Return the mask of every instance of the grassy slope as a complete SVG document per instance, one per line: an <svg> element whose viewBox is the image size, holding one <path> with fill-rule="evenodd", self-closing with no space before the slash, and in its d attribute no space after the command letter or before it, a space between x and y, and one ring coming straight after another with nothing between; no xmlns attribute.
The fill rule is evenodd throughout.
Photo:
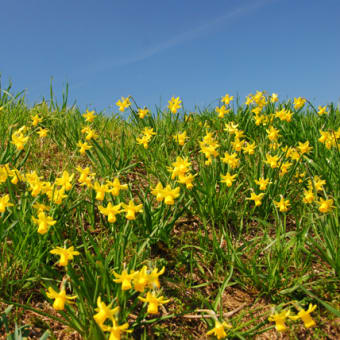
<svg viewBox="0 0 340 340"><path fill-rule="evenodd" d="M319 117L310 104L296 112L291 103L269 104L264 109L268 117L281 105L295 112L291 123L274 119L272 124L280 130L282 146L295 146L308 140L313 150L295 162L288 158L286 152L271 149L266 130L270 124L257 126L248 106L242 105L220 120L215 112L204 111L185 120L164 110L140 120L132 108L129 121L125 121L116 116L110 118L99 114L90 125L99 135L85 155L80 155L77 142L84 139L81 129L87 124L77 108L67 108L66 99L59 105L52 101L28 108L20 96L13 98L2 91L0 102L0 164L7 163L25 173L35 170L43 180L52 182L65 170L75 174L72 190L60 205L51 203L43 193L33 198L25 183L12 184L8 179L0 185L0 195L9 193L13 205L0 215L0 290L4 305L16 303L48 312L52 311L44 292L51 285L58 288L60 282L67 282L67 287L78 295L76 321L55 321L51 329L57 335L66 323L85 337L95 328L92 318L98 295L104 297L106 302L114 301L121 306L120 323L127 321L134 327L134 337L141 338L197 339L214 326L214 321L196 309L213 310L221 320L224 313L232 312L225 319L234 326L229 332L231 338L273 337L277 334L267 319L274 309L287 304L295 314L293 300L306 308L310 302L319 306L313 314L318 326L307 331L301 322L288 321L290 330L286 333L287 337L304 338L310 335L316 339L340 335L336 323L339 318L339 293L340 259L339 205L340 189L339 180L340 152L335 146L328 150L319 140L321 130L337 130L340 125L340 112L331 105L327 116ZM162 294L172 300L152 324L132 290L125 294L113 280L112 269L120 273L124 267L139 270L144 265L167 269L161 277ZM99 182L117 177L130 188L117 197L107 194L104 203L96 200L94 190L77 184L79 166L89 166ZM234 136L224 130L225 123L234 121L245 134L244 139L256 145L254 156L239 152L240 165L233 170L221 161L225 151L233 152ZM143 211L134 221L127 221L121 213L113 225L99 211L99 204L127 202L131 199L143 205ZM31 126L31 117L37 113L44 119L39 126L49 129L48 137L39 139L33 126L28 130L29 140L22 151L17 151L11 140L12 132L24 125ZM309 180L319 175L326 182L319 192L312 186L315 196L333 199L334 209L328 213L320 213L316 202L305 204L302 199ZM169 168L179 155L191 160L191 172L196 175L191 191L171 178ZM50 214L57 222L46 235L39 235L31 218L37 214L31 205L37 201L51 206ZM180 187L180 195L172 206L157 202L151 191L158 181ZM48 252L65 243L75 247L81 253L66 270L55 265L56 257ZM219 156L207 166L199 144L209 130L218 143ZM45 317L23 318L23 308L11 312L17 324L30 323L37 333L49 327ZM262 176L272 180L260 204L257 208L249 198L252 191L260 193L254 180ZM156 133L146 150L135 142L144 127L152 127ZM281 195L290 200L290 208L287 213L280 212L272 202L280 200ZM273 169L265 163L267 153L280 155L279 168ZM190 136L184 146L179 146L173 139L173 134L184 131ZM237 176L230 189L221 182L221 176L228 171ZM279 175L283 162L291 162L286 175ZM66 319L73 313L71 308L63 315Z"/></svg>

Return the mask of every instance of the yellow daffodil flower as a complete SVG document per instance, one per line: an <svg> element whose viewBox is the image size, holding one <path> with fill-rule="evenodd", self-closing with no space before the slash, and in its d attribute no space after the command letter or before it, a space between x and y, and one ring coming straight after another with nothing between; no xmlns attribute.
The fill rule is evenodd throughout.
<svg viewBox="0 0 340 340"><path fill-rule="evenodd" d="M7 208L15 205L9 202L10 198L8 194L5 195L1 196L0 199L0 213L4 213L6 209Z"/></svg>
<svg viewBox="0 0 340 340"><path fill-rule="evenodd" d="M59 255L60 257L60 259L58 263L56 263L60 266L66 266L68 265L68 261L71 260L76 256L80 254L78 251L74 251L74 247L72 246L68 248L64 248L58 247L50 251L51 254Z"/></svg>
<svg viewBox="0 0 340 340"><path fill-rule="evenodd" d="M317 306L315 305L309 304L309 307L307 311L303 310L305 309L300 309L299 313L295 316L289 316L290 319L295 320L302 319L306 328L309 328L315 326L315 321L311 318L310 314L315 310Z"/></svg>
<svg viewBox="0 0 340 340"><path fill-rule="evenodd" d="M122 290L128 290L132 288L132 286L131 282L134 278L137 272L133 271L129 274L127 270L125 268L122 272L122 274L119 274L114 271L112 271L114 276L116 277L116 279L112 280L117 283L121 283L122 285Z"/></svg>
<svg viewBox="0 0 340 340"><path fill-rule="evenodd" d="M53 220L53 218L49 216L46 215L45 212L39 212L38 214L38 218L32 217L33 222L38 225L38 233L42 234L46 234L48 231L50 226L51 226L55 225L57 221Z"/></svg>
<svg viewBox="0 0 340 340"><path fill-rule="evenodd" d="M53 299L55 300L53 304L53 308L56 310L64 310L65 306L65 303L72 303L71 300L73 300L77 298L77 296L67 296L66 293L65 288L61 289L59 293L54 290L54 289L50 287L49 286L48 291L46 294L48 298Z"/></svg>
<svg viewBox="0 0 340 340"><path fill-rule="evenodd" d="M215 320L215 327L207 332L206 335L214 335L218 338L216 339L222 339L226 337L227 335L225 329L229 329L233 327L229 324L225 322L220 323L222 322Z"/></svg>
<svg viewBox="0 0 340 340"><path fill-rule="evenodd" d="M158 310L159 306L164 304L170 302L170 300L164 299L163 296L161 296L157 297L154 292L147 292L147 294L145 298L144 298L140 296L137 298L143 302L148 303L147 314L158 314L159 311Z"/></svg>
<svg viewBox="0 0 340 340"><path fill-rule="evenodd" d="M114 320L114 318L118 312L119 311L119 307L114 307L116 308L111 309L113 302L112 302L108 305L107 305L103 302L102 301L100 295L97 299L97 308L95 308L95 312L98 312L92 317L102 330L104 330L104 324L107 319Z"/></svg>
<svg viewBox="0 0 340 340"><path fill-rule="evenodd" d="M269 321L274 322L275 322L275 327L278 332L282 332L286 330L287 328L285 324L285 321L288 316L289 316L290 312L289 310L284 310L280 313L276 313L272 315L268 318Z"/></svg>

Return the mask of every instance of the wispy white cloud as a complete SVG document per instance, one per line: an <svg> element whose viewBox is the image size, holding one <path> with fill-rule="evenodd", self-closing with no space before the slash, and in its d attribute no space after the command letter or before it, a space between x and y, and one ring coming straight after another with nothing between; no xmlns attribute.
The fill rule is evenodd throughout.
<svg viewBox="0 0 340 340"><path fill-rule="evenodd" d="M212 31L218 29L224 25L228 25L238 18L246 15L252 11L257 9L275 0L262 0L258 1L250 0L247 4L236 8L218 17L213 19L206 23L177 35L167 40L145 49L141 51L137 54L132 56L118 59L108 60L107 59L97 60L94 64L90 65L84 73L91 74L105 71L117 67L127 66L128 65L145 60L153 56L166 50L182 44L186 42L201 38L203 34L208 34ZM82 87L85 82L79 82L78 84L75 84L71 87Z"/></svg>

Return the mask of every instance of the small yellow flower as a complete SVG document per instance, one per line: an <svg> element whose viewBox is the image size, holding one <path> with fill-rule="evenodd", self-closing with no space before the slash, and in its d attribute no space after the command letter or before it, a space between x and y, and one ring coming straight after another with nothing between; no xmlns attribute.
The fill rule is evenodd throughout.
<svg viewBox="0 0 340 340"><path fill-rule="evenodd" d="M147 292L147 294L145 298L144 298L140 296L137 298L139 299L143 302L144 302L148 303L147 314L158 314L158 309L160 305L170 302L169 298L168 300L167 300L163 298L163 296L156 297L155 293L151 292Z"/></svg>
<svg viewBox="0 0 340 340"><path fill-rule="evenodd" d="M228 95L230 94L226 94L225 96L221 98L221 100L225 105L229 105L229 104L233 99L235 97Z"/></svg>
<svg viewBox="0 0 340 340"><path fill-rule="evenodd" d="M224 118L224 115L230 112L231 109L229 108L228 110L225 105L220 106L222 107L216 107L215 110L217 114L218 112L218 118Z"/></svg>
<svg viewBox="0 0 340 340"><path fill-rule="evenodd" d="M126 108L127 108L132 105L131 104L129 97L125 98L123 97L122 96L120 101L119 99L116 103L116 104L119 108L119 111L124 112Z"/></svg>
<svg viewBox="0 0 340 340"><path fill-rule="evenodd" d="M38 134L40 138L42 138L46 137L49 130L47 129L41 128L41 126L37 132L37 134Z"/></svg>
<svg viewBox="0 0 340 340"><path fill-rule="evenodd" d="M285 324L285 321L288 316L289 316L290 312L289 310L284 310L280 313L276 313L272 315L268 318L269 321L274 322L275 322L275 327L278 332L282 332L286 330L287 328Z"/></svg>
<svg viewBox="0 0 340 340"><path fill-rule="evenodd" d="M309 307L307 311L303 310L305 309L300 309L299 313L295 316L289 316L290 319L295 320L302 319L306 328L308 328L312 327L316 324L314 320L311 318L310 314L315 310L317 306L315 305L309 304Z"/></svg>
<svg viewBox="0 0 340 340"><path fill-rule="evenodd" d="M259 178L259 180L255 180L255 182L258 186L259 184L259 189L263 191L266 190L267 186L273 182L270 182L269 178L265 179L266 178Z"/></svg>
<svg viewBox="0 0 340 340"><path fill-rule="evenodd" d="M19 150L23 150L25 145L29 138L28 136L24 136L23 132L26 128L24 125L23 127L16 131L12 133L12 139L11 143L15 145L18 151Z"/></svg>
<svg viewBox="0 0 340 340"><path fill-rule="evenodd" d="M1 196L0 199L0 213L6 212L5 211L8 206L9 207L14 206L14 204L10 203L9 200L10 198L8 194Z"/></svg>
<svg viewBox="0 0 340 340"><path fill-rule="evenodd" d="M283 196L281 194L281 200L279 201L274 201L275 206L281 211L279 212L287 212L288 210L289 205L290 207L289 199L285 200Z"/></svg>
<svg viewBox="0 0 340 340"><path fill-rule="evenodd" d="M333 199L328 199L328 200L321 198L320 199L317 203L319 204L319 211L323 213L326 213L331 211L334 207L333 203Z"/></svg>
<svg viewBox="0 0 340 340"><path fill-rule="evenodd" d="M148 283L149 274L147 272L147 266L143 266L141 270L136 272L134 277L133 280L133 285L135 290L139 292L143 293Z"/></svg>
<svg viewBox="0 0 340 340"><path fill-rule="evenodd" d="M255 206L260 206L262 203L262 199L264 195L264 193L257 194L253 192L252 192L250 197L245 199L249 200L253 200L255 204Z"/></svg>
<svg viewBox="0 0 340 340"><path fill-rule="evenodd" d="M278 101L278 94L274 93L272 93L271 98L271 102L274 103Z"/></svg>
<svg viewBox="0 0 340 340"><path fill-rule="evenodd" d="M183 133L179 133L173 136L173 138L179 145L183 146L188 138L185 130Z"/></svg>
<svg viewBox="0 0 340 340"><path fill-rule="evenodd" d="M93 188L96 192L96 199L102 201L103 201L105 197L105 193L109 191L108 190L107 184L100 184L100 183L96 181L93 186Z"/></svg>
<svg viewBox="0 0 340 340"><path fill-rule="evenodd" d="M309 189L310 190L306 190L305 188L304 192L303 203L308 204L313 202L315 198L313 191Z"/></svg>
<svg viewBox="0 0 340 340"><path fill-rule="evenodd" d="M318 114L319 116L326 115L328 114L327 110L327 106L323 106L322 108L322 106L318 106Z"/></svg>
<svg viewBox="0 0 340 340"><path fill-rule="evenodd" d="M93 122L95 118L95 111L90 111L86 110L86 113L83 114L83 118L84 117L86 122Z"/></svg>
<svg viewBox="0 0 340 340"><path fill-rule="evenodd" d="M57 221L53 220L52 217L48 216L43 212L39 212L38 214L38 218L32 217L33 222L38 225L38 233L42 234L46 234L48 231L50 226L51 226L55 225Z"/></svg>
<svg viewBox="0 0 340 340"><path fill-rule="evenodd" d="M48 291L46 294L48 298L53 299L55 300L53 304L53 308L56 310L64 310L65 306L65 303L72 303L71 299L72 300L73 300L77 298L77 296L67 296L64 287L59 293L49 286Z"/></svg>
<svg viewBox="0 0 340 340"><path fill-rule="evenodd" d="M226 184L228 186L226 187L231 187L233 183L234 182L237 175L238 174L231 175L229 172L225 175L221 175L222 180L221 181L221 182Z"/></svg>
<svg viewBox="0 0 340 340"><path fill-rule="evenodd" d="M111 181L107 181L106 183L108 187L108 192L112 194L114 196L118 196L121 189L122 190L126 190L128 189L128 185L126 184L121 184L118 178L115 178L113 182Z"/></svg>
<svg viewBox="0 0 340 340"><path fill-rule="evenodd" d="M157 288L159 289L160 287L159 276L163 274L165 271L165 267L162 267L162 268L159 272L157 268L154 268L150 274L148 274L148 284L151 289Z"/></svg>
<svg viewBox="0 0 340 340"><path fill-rule="evenodd" d="M115 315L119 312L119 307L114 307L116 308L111 309L113 302L110 303L112 304L106 305L103 301L102 303L100 295L97 299L97 308L95 308L95 312L97 312L93 317L96 322L100 327L103 331L105 321L108 319L113 320Z"/></svg>
<svg viewBox="0 0 340 340"><path fill-rule="evenodd" d="M112 319L112 326L103 326L103 330L106 332L110 332L110 335L109 340L120 340L123 332L127 333L131 333L133 331L128 329L129 326L127 322L121 325L119 325L117 321L114 319Z"/></svg>
<svg viewBox="0 0 340 340"><path fill-rule="evenodd" d="M297 111L298 110L304 106L306 102L306 99L299 97L298 98L294 98L294 107Z"/></svg>
<svg viewBox="0 0 340 340"><path fill-rule="evenodd" d="M182 106L181 105L182 102L179 97L175 98L176 97L172 97L169 101L168 103L168 107L171 113L175 114Z"/></svg>
<svg viewBox="0 0 340 340"><path fill-rule="evenodd" d="M114 271L112 271L114 276L117 278L113 280L113 281L117 283L121 283L122 285L122 290L128 290L132 288L131 282L134 278L136 274L137 273L133 271L129 274L127 270L125 268L122 272L122 274L119 274Z"/></svg>
<svg viewBox="0 0 340 340"><path fill-rule="evenodd" d="M215 327L207 332L206 335L214 335L218 338L216 339L222 339L226 337L227 335L226 331L225 330L226 328L229 329L233 327L229 324L225 322L221 322L217 320L215 320Z"/></svg>
<svg viewBox="0 0 340 340"><path fill-rule="evenodd" d="M68 265L68 261L71 260L76 256L80 254L78 251L74 251L74 247L72 246L68 248L64 248L58 247L50 251L51 254L59 255L60 257L60 259L58 263L56 263L60 266L66 266Z"/></svg>
<svg viewBox="0 0 340 340"><path fill-rule="evenodd" d="M86 151L91 149L93 147L91 146L86 142L82 143L80 140L77 144L77 146L81 149L79 150L80 154L84 155L86 152Z"/></svg>
<svg viewBox="0 0 340 340"><path fill-rule="evenodd" d="M280 156L276 155L273 156L268 153L266 155L266 160L264 162L269 165L270 165L271 168L276 168L278 167L278 163L279 157Z"/></svg>
<svg viewBox="0 0 340 340"><path fill-rule="evenodd" d="M113 203L109 202L106 208L103 206L98 206L99 210L103 215L108 216L108 222L112 223L116 222L116 215L120 213L121 212L120 207L121 209L121 203L120 203L116 205L112 205L112 204Z"/></svg>
<svg viewBox="0 0 340 340"><path fill-rule="evenodd" d="M129 204L122 203L121 205L123 209L121 211L126 213L126 219L131 220L135 220L136 218L135 214L143 211L143 204L135 205L132 199L131 201L130 199Z"/></svg>
<svg viewBox="0 0 340 340"><path fill-rule="evenodd" d="M32 119L32 126L37 126L42 120L42 118L37 115L31 117Z"/></svg>
<svg viewBox="0 0 340 340"><path fill-rule="evenodd" d="M139 107L138 112L139 118L143 119L149 112L149 109L145 108L144 109L140 108Z"/></svg>

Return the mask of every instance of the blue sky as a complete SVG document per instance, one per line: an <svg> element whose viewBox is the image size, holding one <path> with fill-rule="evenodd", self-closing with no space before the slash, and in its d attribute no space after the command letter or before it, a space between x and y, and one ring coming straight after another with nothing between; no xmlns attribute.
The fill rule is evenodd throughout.
<svg viewBox="0 0 340 340"><path fill-rule="evenodd" d="M67 81L70 86L70 101L75 100L82 110L89 108L99 111L118 112L115 103L122 96L132 95L140 106L146 105L152 109L156 105L164 107L171 96L180 96L186 109L193 110L194 105L215 107L219 98L226 93L242 97L259 89L278 93L280 99L304 96L316 104L325 104L340 101L340 0L211 0L134 1L84 0L59 0L55 1L37 0L12 0L2 2L0 16L1 45L0 50L0 70L3 86L12 80L15 92L26 89L27 102L31 105L48 96L51 76L56 94L60 95Z"/></svg>

